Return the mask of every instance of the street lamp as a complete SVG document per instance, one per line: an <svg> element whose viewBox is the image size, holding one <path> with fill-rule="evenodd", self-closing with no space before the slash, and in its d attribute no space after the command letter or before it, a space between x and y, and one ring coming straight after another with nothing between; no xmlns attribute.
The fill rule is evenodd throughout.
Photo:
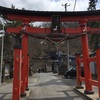
<svg viewBox="0 0 100 100"><path fill-rule="evenodd" d="M0 20L2 25L2 30L0 30L0 36L2 39L1 54L1 61L0 74L0 84L1 86L2 76L2 72L3 60L3 54L4 42L4 34L5 36L4 25L5 27L3 20Z"/></svg>

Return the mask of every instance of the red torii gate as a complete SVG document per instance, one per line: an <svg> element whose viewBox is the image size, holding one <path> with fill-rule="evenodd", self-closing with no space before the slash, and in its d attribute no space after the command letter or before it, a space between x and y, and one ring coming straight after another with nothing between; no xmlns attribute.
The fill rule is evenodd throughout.
<svg viewBox="0 0 100 100"><path fill-rule="evenodd" d="M20 99L20 95L24 96L25 94L25 90L28 90L28 72L29 68L28 45L28 34L25 34L24 32L32 34L51 34L53 37L52 30L49 28L34 28L29 26L29 24L32 20L33 21L52 22L52 16L60 16L60 21L63 22L78 22L80 23L80 27L76 28L63 28L53 33L65 34L72 35L79 35L82 33L100 33L100 28L93 28L87 27L87 22L89 21L93 21L100 20L100 10L95 11L91 11L73 12L57 12L39 11L33 11L25 10L13 9L2 7L0 7L0 12L3 16L5 18L9 20L18 20L22 21L23 25L15 28L7 28L6 31L8 33L13 34L11 33L16 34L16 43L14 47L14 67L13 91L13 96L12 100L18 100ZM94 81L92 81L90 69L89 65L90 61L97 61L98 70L100 70L100 64L99 60L100 54L100 47L98 50L96 59L94 58L89 58L88 41L88 39L87 34L83 34L85 35L82 35L82 49L83 57L81 60L78 53L77 60L77 88L81 88L81 81L85 81L85 90L84 92L88 94L92 94L93 93L92 88L92 84L94 85L98 86L99 90L99 98L100 96L100 76L98 73L98 83ZM84 63L84 78L82 77L80 77L80 65L79 61ZM22 34L23 34L22 39L22 43L20 36L21 35ZM92 83L91 85L90 80ZM82 30L86 29L85 30L85 31ZM21 31L21 34L20 34L20 31ZM56 39L55 40L56 42Z"/></svg>

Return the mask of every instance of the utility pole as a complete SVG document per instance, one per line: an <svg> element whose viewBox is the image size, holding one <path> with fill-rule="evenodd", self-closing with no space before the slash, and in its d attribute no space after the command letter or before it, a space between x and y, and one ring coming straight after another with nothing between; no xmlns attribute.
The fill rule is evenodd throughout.
<svg viewBox="0 0 100 100"><path fill-rule="evenodd" d="M73 11L75 11L76 4L77 0L75 0Z"/></svg>
<svg viewBox="0 0 100 100"><path fill-rule="evenodd" d="M65 8L65 12L67 12L67 7L70 6L70 3L69 5L66 3L63 5L62 3L62 6L66 7Z"/></svg>
<svg viewBox="0 0 100 100"><path fill-rule="evenodd" d="M56 46L57 50L58 58L57 60L59 61L59 44L57 42ZM59 73L58 67L59 67L57 64L57 73Z"/></svg>
<svg viewBox="0 0 100 100"><path fill-rule="evenodd" d="M1 21L3 30L2 35L2 41L1 54L1 60L0 73L0 86L2 82L2 73L3 61L3 54L4 42L4 32L5 34L4 29L4 25L3 21Z"/></svg>
<svg viewBox="0 0 100 100"><path fill-rule="evenodd" d="M67 39L67 70L70 68L69 63L69 41ZM69 5L66 3L63 5L62 3L62 6L66 7L65 8L65 12L67 12L67 7L70 6L70 3ZM68 27L68 22L67 24L67 29Z"/></svg>

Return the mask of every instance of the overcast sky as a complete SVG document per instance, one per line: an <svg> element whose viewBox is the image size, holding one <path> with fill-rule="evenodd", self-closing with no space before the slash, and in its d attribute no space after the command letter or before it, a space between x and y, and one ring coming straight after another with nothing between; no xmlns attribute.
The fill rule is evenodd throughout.
<svg viewBox="0 0 100 100"><path fill-rule="evenodd" d="M64 9L65 11L64 6L61 5L67 3L71 5L69 6L68 6L67 10L69 11L73 11L75 0L0 0L0 6L11 7L12 4L17 8L19 9L24 8L27 10L34 10L49 11L64 11ZM77 0L76 6L75 10L78 11L86 11L88 7L89 0ZM97 7L95 8L100 9L100 0L99 0L97 4Z"/></svg>

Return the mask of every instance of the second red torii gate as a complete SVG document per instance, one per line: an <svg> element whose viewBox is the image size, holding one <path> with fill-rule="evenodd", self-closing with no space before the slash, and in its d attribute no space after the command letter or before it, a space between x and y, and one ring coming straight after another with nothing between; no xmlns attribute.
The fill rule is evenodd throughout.
<svg viewBox="0 0 100 100"><path fill-rule="evenodd" d="M16 28L7 28L6 31L8 33L13 34L11 33L16 34L16 43L14 47L14 72L13 89L13 99L11 100L18 100L20 99L20 95L24 96L25 94L25 89L28 89L28 71L29 67L28 64L29 60L28 53L28 35L23 33L22 42L19 41L21 41L20 34L21 36L20 31L24 29L24 33L25 32L33 34L52 34L50 28L33 28L29 26L29 23L32 21L36 21L51 22L52 20L52 16L60 16L61 20L61 22L79 22L81 27L75 28L62 28L60 33L58 32L56 32L54 33L63 34L61 33L71 35L75 34L77 35L83 33L83 32L88 33L99 33L100 29L100 28L93 28L87 27L87 22L89 21L93 21L100 20L100 10L96 11L74 12L59 12L35 11L31 11L23 10L13 9L2 7L0 7L0 12L4 17L5 18L9 20L18 20L22 21L23 25ZM88 39L87 34L84 34L82 37L82 47L83 57L84 69L85 77L84 75L85 81L85 93L89 94L93 93L92 89L92 85L91 85L89 80L92 80L91 75L89 64L87 59L89 58L88 43ZM78 85L78 88L82 86L80 84L76 84ZM85 30L85 31L82 30L86 29Z"/></svg>

